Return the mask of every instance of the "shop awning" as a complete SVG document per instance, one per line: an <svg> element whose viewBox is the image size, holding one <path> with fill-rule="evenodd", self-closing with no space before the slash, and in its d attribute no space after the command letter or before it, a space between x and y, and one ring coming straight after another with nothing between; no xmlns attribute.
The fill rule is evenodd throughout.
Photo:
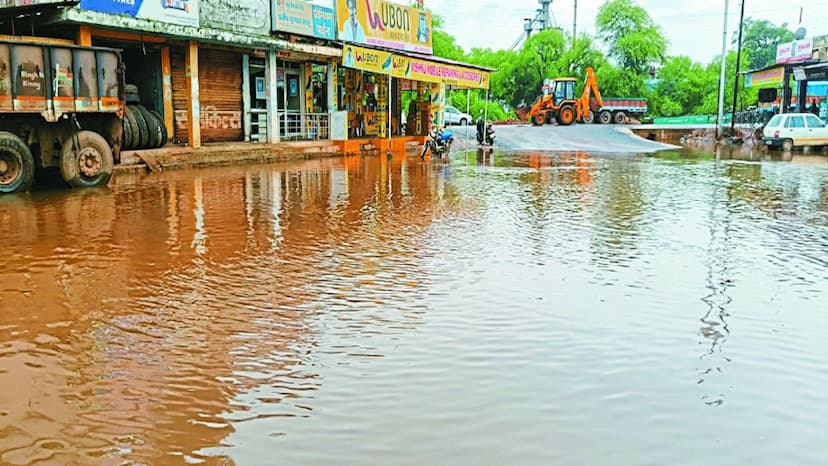
<svg viewBox="0 0 828 466"><path fill-rule="evenodd" d="M397 51L392 52L387 50L363 47L345 43L342 48L342 66L350 68L382 74L390 75L396 78L422 82L441 83L457 88L480 89L488 89L492 69L445 59L444 58Z"/></svg>

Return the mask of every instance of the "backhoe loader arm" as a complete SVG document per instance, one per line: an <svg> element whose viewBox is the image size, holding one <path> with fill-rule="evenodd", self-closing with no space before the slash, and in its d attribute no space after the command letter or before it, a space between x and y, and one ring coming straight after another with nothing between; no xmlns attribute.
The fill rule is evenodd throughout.
<svg viewBox="0 0 828 466"><path fill-rule="evenodd" d="M587 67L587 74L582 95L579 99L576 106L579 120L586 116L591 109L590 107L591 99L594 95L598 108L603 107L603 102L599 88L596 76L592 67Z"/></svg>

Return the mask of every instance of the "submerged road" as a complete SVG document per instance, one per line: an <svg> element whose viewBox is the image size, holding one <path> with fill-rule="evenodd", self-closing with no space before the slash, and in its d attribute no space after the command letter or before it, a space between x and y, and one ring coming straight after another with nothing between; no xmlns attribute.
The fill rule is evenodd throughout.
<svg viewBox="0 0 828 466"><path fill-rule="evenodd" d="M633 134L627 126L605 125L574 125L570 127L550 125L539 127L528 125L499 125L494 127L496 134L495 145L501 150L530 151L586 151L592 153L648 153L664 150L675 149L677 146L650 141ZM453 127L462 148L465 139L475 144L475 126L468 127Z"/></svg>
<svg viewBox="0 0 828 466"><path fill-rule="evenodd" d="M106 189L44 190L0 199L0 465L326 465L577 465L764 466L825 464L828 372L828 158L808 155L804 162L716 160L714 154L509 153L498 150L491 156L420 159L418 155L346 157L117 176ZM548 147L565 147L554 134L583 135L584 128L498 128L500 134L549 134ZM586 128L613 137L608 127Z"/></svg>

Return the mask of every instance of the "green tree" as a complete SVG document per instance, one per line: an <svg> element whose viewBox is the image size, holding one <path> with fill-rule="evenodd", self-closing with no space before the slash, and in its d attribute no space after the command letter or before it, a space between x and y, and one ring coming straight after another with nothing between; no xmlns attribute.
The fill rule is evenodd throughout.
<svg viewBox="0 0 828 466"><path fill-rule="evenodd" d="M515 59L512 73L505 81L503 90L506 96L512 97L508 103L515 107L524 102L531 104L539 96L541 87L544 79L557 77L560 72L558 68L558 59L563 53L565 49L565 40L561 32L556 29L547 29L528 38Z"/></svg>
<svg viewBox="0 0 828 466"><path fill-rule="evenodd" d="M777 46L782 43L789 42L794 40L794 34L788 27L787 23L782 23L779 27L766 20L756 20L749 17L744 20L743 31L743 50L746 50L751 58L749 63L744 64L751 69L759 69L775 63ZM738 30L734 35L732 44L736 45L738 41Z"/></svg>
<svg viewBox="0 0 828 466"><path fill-rule="evenodd" d="M716 114L718 110L718 96L721 56L717 56L706 68L704 74L705 78L698 91L702 97L702 101L693 111L694 113L709 114ZM737 53L731 50L726 57L726 82L724 91L725 113L730 113L732 106ZM743 79L740 79L737 97L737 112L750 105L755 104L758 98L758 90L754 88L745 88ZM741 58L743 63L747 62L751 56L744 50Z"/></svg>
<svg viewBox="0 0 828 466"><path fill-rule="evenodd" d="M647 73L652 62L660 62L664 57L667 49L668 43L658 27L646 11L633 0L608 0L600 7L596 20L596 27L599 37L610 50L609 54L622 68L642 74Z"/></svg>
<svg viewBox="0 0 828 466"><path fill-rule="evenodd" d="M673 116L687 114L703 104L703 95L698 91L705 86L708 79L707 71L703 65L692 61L688 56L672 56L666 58L661 69L659 70L657 83L652 91L647 93L651 113L663 116Z"/></svg>
<svg viewBox="0 0 828 466"><path fill-rule="evenodd" d="M464 50L456 43L456 39L451 35L443 30L443 20L440 16L432 14L432 51L433 55L446 58L453 60L462 60L465 55Z"/></svg>

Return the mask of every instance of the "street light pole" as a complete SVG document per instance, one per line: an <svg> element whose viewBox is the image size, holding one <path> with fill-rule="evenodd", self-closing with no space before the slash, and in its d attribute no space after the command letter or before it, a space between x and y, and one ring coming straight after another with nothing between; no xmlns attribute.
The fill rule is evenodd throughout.
<svg viewBox="0 0 828 466"><path fill-rule="evenodd" d="M737 105L737 99L739 87L742 42L743 24L746 0L742 0L741 5L741 10L739 24L739 28L737 48L737 52L734 91L732 107L731 130L731 134L735 136L735 116Z"/></svg>
<svg viewBox="0 0 828 466"><path fill-rule="evenodd" d="M726 77L727 32L727 26L729 7L729 0L725 0L723 35L721 63L719 88L718 109L716 124L716 135L717 139L722 137L722 125L724 117L724 93Z"/></svg>

